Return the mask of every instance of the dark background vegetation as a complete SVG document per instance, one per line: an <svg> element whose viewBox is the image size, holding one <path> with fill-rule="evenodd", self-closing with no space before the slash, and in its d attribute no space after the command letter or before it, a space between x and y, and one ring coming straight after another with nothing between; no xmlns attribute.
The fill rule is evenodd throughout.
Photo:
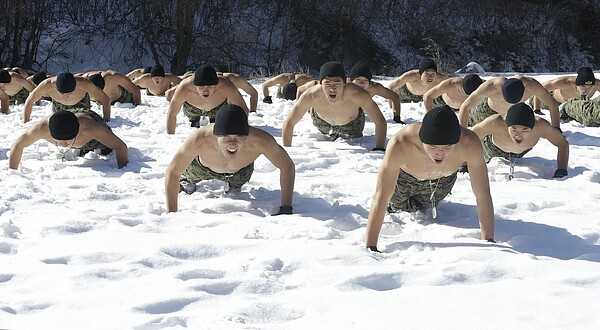
<svg viewBox="0 0 600 330"><path fill-rule="evenodd" d="M473 1L435 0L410 1L393 0L256 0L0 0L0 67L21 66L33 72L43 70L53 73L68 70L115 69L122 72L159 63L175 75L208 63L221 70L251 75L271 75L282 72L315 72L324 61L335 60L342 62L348 68L358 61L367 62L376 74L393 76L415 67L422 56L435 57L442 72L452 72L472 61L479 62L488 72L572 72L581 66L588 65L596 69L600 66L600 0L550 1L477 0Z"/></svg>

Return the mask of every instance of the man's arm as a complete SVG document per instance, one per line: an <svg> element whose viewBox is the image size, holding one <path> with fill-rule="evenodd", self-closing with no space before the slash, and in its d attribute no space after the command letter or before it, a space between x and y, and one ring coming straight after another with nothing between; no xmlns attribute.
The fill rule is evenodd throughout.
<svg viewBox="0 0 600 330"><path fill-rule="evenodd" d="M550 114L552 126L560 129L560 115L558 107L555 100L548 90L537 81L531 77L527 85L527 86L533 95L537 97L540 101L548 106Z"/></svg>
<svg viewBox="0 0 600 330"><path fill-rule="evenodd" d="M391 81L389 85L388 86L389 89L395 92L395 91L411 79L411 76L415 70L412 70L405 72L400 76Z"/></svg>
<svg viewBox="0 0 600 330"><path fill-rule="evenodd" d="M50 88L53 88L53 86L49 85L49 79L46 79L39 84L29 95L24 103L23 120L24 123L28 122L30 119L33 105L40 100L43 96L47 96L46 90Z"/></svg>
<svg viewBox="0 0 600 330"><path fill-rule="evenodd" d="M474 125L471 129L478 137L481 141L485 136L489 135L491 135L494 133L494 129L496 126L497 120L498 118L502 118L498 115L493 115L491 116L486 118L478 124Z"/></svg>
<svg viewBox="0 0 600 330"><path fill-rule="evenodd" d="M376 127L375 128L375 133L376 139L375 148L381 149L385 149L385 143L387 135L387 124L378 106L372 99L369 93L358 86L354 85L358 89L358 93L356 96L360 101L360 106L374 123Z"/></svg>
<svg viewBox="0 0 600 330"><path fill-rule="evenodd" d="M42 138L43 134L41 124L37 123L20 136L13 144L11 147L9 158L9 168L16 170L19 166L22 156L24 149L32 144Z"/></svg>
<svg viewBox="0 0 600 330"><path fill-rule="evenodd" d="M166 124L167 134L174 134L176 127L177 116L182 107L183 103L186 99L186 88L187 84L185 83L177 86L170 101L167 114L167 122Z"/></svg>
<svg viewBox="0 0 600 330"><path fill-rule="evenodd" d="M313 81L309 81L297 87L296 95L296 99L299 99L302 94L307 90L312 87L320 83L316 80L311 80Z"/></svg>
<svg viewBox="0 0 600 330"><path fill-rule="evenodd" d="M258 93L254 87L249 83L247 81L240 77L235 77L232 81L237 88L241 89L250 96L250 112L256 112L257 108L258 100Z"/></svg>
<svg viewBox="0 0 600 330"><path fill-rule="evenodd" d="M165 174L165 192L167 212L178 212L178 199L180 175L190 164L198 153L198 151L194 146L197 142L195 141L199 138L196 131L187 138L187 139L177 150L168 167Z"/></svg>
<svg viewBox="0 0 600 330"><path fill-rule="evenodd" d="M9 110L10 101L8 96L9 95L5 93L4 90L0 89L0 108L2 113L7 114Z"/></svg>
<svg viewBox="0 0 600 330"><path fill-rule="evenodd" d="M372 83L369 87L371 88L367 89L374 94L382 97L388 99L391 104L394 116L401 116L401 107L399 95L395 92L388 88L378 83Z"/></svg>
<svg viewBox="0 0 600 330"><path fill-rule="evenodd" d="M471 109L478 105L484 98L486 94L488 85L484 86L487 82L486 80L479 88L469 95L460 107L458 116L460 125L464 127L468 127L469 115Z"/></svg>
<svg viewBox="0 0 600 330"><path fill-rule="evenodd" d="M311 96L305 93L297 101L292 108L290 112L284 121L282 128L282 142L284 147L290 147L292 142L294 125L295 126L311 106L312 102L310 99Z"/></svg>
<svg viewBox="0 0 600 330"><path fill-rule="evenodd" d="M469 173L472 189L476 199L478 216L481 232L481 239L488 240L494 240L494 212L492 198L490 192L489 181L487 169L483 154L483 149L479 140L473 133L463 128L461 140L468 139L465 152L466 154L466 162L469 169Z"/></svg>
<svg viewBox="0 0 600 330"><path fill-rule="evenodd" d="M129 79L125 76L119 75L114 75L113 77L117 79L117 84L121 86L126 90L133 94L133 102L134 106L140 105L141 103L141 97L140 88L137 86Z"/></svg>
<svg viewBox="0 0 600 330"><path fill-rule="evenodd" d="M284 74L280 74L264 82L261 87L262 88L263 96L265 97L269 97L269 88L276 85L288 82L289 80Z"/></svg>
<svg viewBox="0 0 600 330"><path fill-rule="evenodd" d="M266 133L261 131L262 136L260 141L263 153L267 159L269 159L273 165L280 169L281 205L282 206L292 206L294 185L295 181L295 165L284 148L283 148L276 142L274 138Z"/></svg>
<svg viewBox="0 0 600 330"><path fill-rule="evenodd" d="M372 202L369 213L366 230L365 243L367 247L377 245L379 235L382 227L387 205L395 189L396 183L400 172L401 162L403 152L401 144L396 138L392 138L389 144L379 170L375 193Z"/></svg>
<svg viewBox="0 0 600 330"><path fill-rule="evenodd" d="M433 100L446 92L446 90L450 85L449 86L449 81L444 81L433 87L423 95L423 101L426 111L433 109Z"/></svg>
<svg viewBox="0 0 600 330"><path fill-rule="evenodd" d="M229 79L223 77L219 79L219 84L223 84L222 88L224 89L228 104L234 104L239 106L243 108L247 115L249 114L248 108L242 96L237 88Z"/></svg>
<svg viewBox="0 0 600 330"><path fill-rule="evenodd" d="M11 75L12 79L19 85L26 89L29 92L33 91L33 88L34 90L36 86L31 82L25 78L20 75Z"/></svg>
<svg viewBox="0 0 600 330"><path fill-rule="evenodd" d="M558 148L557 155L557 169L562 169L566 170L568 168L569 152L569 143L560 132L546 122L547 121L537 120L536 126L540 125L542 129L542 133L541 137L546 139Z"/></svg>
<svg viewBox="0 0 600 330"><path fill-rule="evenodd" d="M77 78L77 83L78 87L89 93L90 97L101 103L103 110L103 117L104 121L109 122L111 115L111 102L110 98L104 91L90 81L90 80L83 78Z"/></svg>
<svg viewBox="0 0 600 330"><path fill-rule="evenodd" d="M117 136L112 131L107 129L103 126L89 118L84 117L79 119L81 124L85 119L85 126L86 133L92 138L98 141L107 147L112 149L115 151L117 164L118 168L122 168L128 164L128 148L126 144Z"/></svg>

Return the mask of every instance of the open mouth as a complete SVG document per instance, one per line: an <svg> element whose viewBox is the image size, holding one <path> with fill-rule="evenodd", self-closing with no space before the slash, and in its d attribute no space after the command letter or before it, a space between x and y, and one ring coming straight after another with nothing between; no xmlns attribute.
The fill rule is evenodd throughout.
<svg viewBox="0 0 600 330"><path fill-rule="evenodd" d="M232 158L236 156L238 149L231 149L227 148L226 151L228 157Z"/></svg>
<svg viewBox="0 0 600 330"><path fill-rule="evenodd" d="M435 163L437 164L441 164L443 161L443 159L438 159L434 158Z"/></svg>
<svg viewBox="0 0 600 330"><path fill-rule="evenodd" d="M202 93L202 96L206 98L210 96L210 93Z"/></svg>
<svg viewBox="0 0 600 330"><path fill-rule="evenodd" d="M328 95L330 100L336 100L337 96L337 94L333 93L329 93Z"/></svg>

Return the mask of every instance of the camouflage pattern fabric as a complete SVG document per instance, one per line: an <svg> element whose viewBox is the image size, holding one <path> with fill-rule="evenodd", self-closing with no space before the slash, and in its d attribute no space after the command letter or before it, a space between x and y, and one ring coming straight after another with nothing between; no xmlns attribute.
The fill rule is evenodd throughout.
<svg viewBox="0 0 600 330"><path fill-rule="evenodd" d="M468 124L469 126L473 126L482 121L489 116L497 114L497 112L490 108L488 102L488 98L484 98L480 103L469 111L469 115Z"/></svg>
<svg viewBox="0 0 600 330"><path fill-rule="evenodd" d="M346 124L342 125L333 125L327 122L318 116L317 112L313 109L310 110L312 120L315 127L324 135L329 138L334 139L340 136L352 138L361 137L363 136L363 131L365 123L365 115L363 109L359 107L357 117L352 121Z"/></svg>
<svg viewBox="0 0 600 330"><path fill-rule="evenodd" d="M430 197L435 188L433 200L435 206L450 193L457 178L457 172L454 172L452 175L438 179L430 180L420 180L405 172L400 170L395 190L390 200L391 211L401 210L407 212L414 212L418 210L422 210L431 205Z"/></svg>
<svg viewBox="0 0 600 330"><path fill-rule="evenodd" d="M115 100L111 102L111 106L118 102L123 103L134 103L134 98L133 93L132 93L123 87L119 85L118 87L121 93L121 95Z"/></svg>
<svg viewBox="0 0 600 330"><path fill-rule="evenodd" d="M86 93L82 99L77 103L73 105L66 105L59 102L53 99L52 100L52 109L53 113L62 110L76 112L72 110L91 110L91 106L90 97L88 93Z"/></svg>
<svg viewBox="0 0 600 330"><path fill-rule="evenodd" d="M600 126L600 98L596 98L592 100L585 100L574 98L564 103L561 108L561 121L565 122L570 120L574 120L588 127L596 127Z"/></svg>
<svg viewBox="0 0 600 330"><path fill-rule="evenodd" d="M252 174L254 169L254 164L253 162L235 173L218 173L201 164L198 157L195 158L183 173L183 175L186 179L194 184L203 180L210 180L214 179L227 182L231 188L239 188L250 180Z"/></svg>
<svg viewBox="0 0 600 330"><path fill-rule="evenodd" d="M197 123L202 116L208 116L210 123L214 123L217 113L220 107L227 104L227 98L221 104L217 106L212 109L206 110L201 109L190 104L185 100L182 107L184 113L189 119L192 124ZM198 127L197 125L194 127Z"/></svg>
<svg viewBox="0 0 600 330"><path fill-rule="evenodd" d="M21 104L25 103L25 101L29 95L29 91L25 88L22 88L20 91L13 95L9 95L9 100L11 104Z"/></svg>
<svg viewBox="0 0 600 330"><path fill-rule="evenodd" d="M411 92L407 87L406 84L401 86L397 89L395 91L400 97L400 102L403 103L413 102L414 103L422 102L423 100L422 96L416 95Z"/></svg>
<svg viewBox="0 0 600 330"><path fill-rule="evenodd" d="M501 149L493 143L491 135L488 135L483 138L482 143L483 148L488 158L497 157L508 159L522 158L526 154L531 150L531 148L524 151L518 154L507 152Z"/></svg>

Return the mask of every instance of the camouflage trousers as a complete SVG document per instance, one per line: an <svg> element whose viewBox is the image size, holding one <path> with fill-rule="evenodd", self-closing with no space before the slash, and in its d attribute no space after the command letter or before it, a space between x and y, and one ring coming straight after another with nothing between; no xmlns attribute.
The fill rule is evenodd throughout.
<svg viewBox="0 0 600 330"><path fill-rule="evenodd" d="M183 175L186 179L194 184L203 180L210 180L214 179L226 182L232 188L238 188L249 181L254 169L254 162L251 163L237 172L233 173L218 173L201 164L197 156L193 160L183 173Z"/></svg>
<svg viewBox="0 0 600 330"><path fill-rule="evenodd" d="M362 137L365 123L365 115L363 109L359 107L357 118L348 123L343 125L334 125L329 123L318 116L317 112L313 109L310 110L312 120L315 127L324 135L333 139L337 138L338 136L342 136L351 138Z"/></svg>
<svg viewBox="0 0 600 330"><path fill-rule="evenodd" d="M600 97L592 100L584 100L573 98L564 103L561 107L561 121L565 122L572 119L588 127L596 127L600 126Z"/></svg>
<svg viewBox="0 0 600 330"><path fill-rule="evenodd" d="M119 85L118 87L121 93L121 95L115 100L111 102L111 106L118 102L123 103L134 103L134 98L133 93L132 93L123 87Z"/></svg>
<svg viewBox="0 0 600 330"><path fill-rule="evenodd" d="M195 127L199 127L199 122L200 118L205 116L208 117L210 124L215 122L216 115L220 107L227 104L227 98L221 104L212 109L206 110L201 109L192 105L186 101L183 103L182 108L185 115L189 118L191 125Z"/></svg>
<svg viewBox="0 0 600 330"><path fill-rule="evenodd" d="M497 114L497 112L490 108L488 102L488 98L484 98L481 102L469 111L469 115L468 124L469 126L473 126L490 116Z"/></svg>
<svg viewBox="0 0 600 330"><path fill-rule="evenodd" d="M524 151L518 154L507 152L501 149L493 143L491 135L488 135L483 138L482 143L483 148L488 158L499 157L507 159L521 158L531 150L531 148Z"/></svg>
<svg viewBox="0 0 600 330"><path fill-rule="evenodd" d="M82 99L77 103L73 105L66 105L56 101L53 98L52 103L52 109L53 113L59 111L63 110L76 112L72 110L91 110L91 105L90 98L89 94L86 93Z"/></svg>
<svg viewBox="0 0 600 330"><path fill-rule="evenodd" d="M397 180L395 190L389 202L392 211L401 210L407 212L414 212L418 210L422 210L426 207L431 205L432 201L430 199L433 191L433 202L435 206L450 193L457 179L457 172L454 172L452 175L438 179L430 180L420 180L409 174L401 170Z"/></svg>
<svg viewBox="0 0 600 330"><path fill-rule="evenodd" d="M397 89L395 91L400 97L400 102L403 103L413 102L414 103L422 102L423 100L422 96L416 95L411 92L405 84L401 86Z"/></svg>
<svg viewBox="0 0 600 330"><path fill-rule="evenodd" d="M403 103L407 103L411 102L416 103L421 102L423 101L423 97L412 93L405 84L401 86L397 89L395 91L400 97L400 102ZM445 101L444 101L442 96L439 96L433 100L433 104L435 108L441 106L446 105Z"/></svg>
<svg viewBox="0 0 600 330"><path fill-rule="evenodd" d="M22 88L20 91L13 95L9 95L9 102L12 104L21 104L25 103L26 100L29 95L29 91L25 88Z"/></svg>

